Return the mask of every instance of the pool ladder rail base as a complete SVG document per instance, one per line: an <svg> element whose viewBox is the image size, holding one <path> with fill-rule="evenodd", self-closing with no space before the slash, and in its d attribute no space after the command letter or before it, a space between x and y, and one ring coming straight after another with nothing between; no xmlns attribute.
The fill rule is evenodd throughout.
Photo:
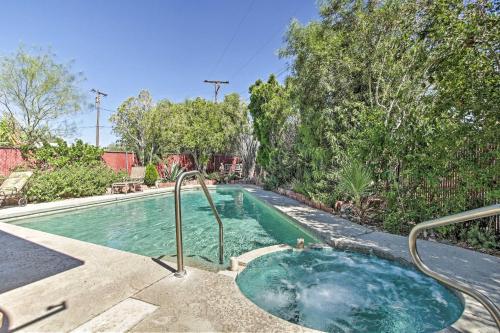
<svg viewBox="0 0 500 333"><path fill-rule="evenodd" d="M424 264L418 253L417 246L417 237L423 230L464 222L487 217L495 216L500 214L500 204L488 206L432 220L417 224L411 231L408 238L409 244L409 251L415 265L425 274L439 281L447 286L460 291L472 297L482 304L488 311L500 331L500 312L498 308L491 299L481 293L471 286L465 283L449 278L434 271Z"/></svg>
<svg viewBox="0 0 500 333"><path fill-rule="evenodd" d="M184 266L183 253L182 226L181 197L181 191L182 183L186 177L196 176L201 186L209 204L217 222L219 227L219 263L223 265L224 253L224 248L223 225L218 212L207 187L205 183L203 175L197 170L182 172L177 178L175 186L175 214L176 236L177 266L177 270L174 274L174 276L181 278L186 276L186 271Z"/></svg>

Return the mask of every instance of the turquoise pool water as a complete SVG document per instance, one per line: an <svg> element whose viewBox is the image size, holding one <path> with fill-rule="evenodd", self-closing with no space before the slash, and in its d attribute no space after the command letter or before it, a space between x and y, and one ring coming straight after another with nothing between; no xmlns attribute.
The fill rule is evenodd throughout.
<svg viewBox="0 0 500 333"><path fill-rule="evenodd" d="M293 323L328 332L436 332L450 325L458 319L463 311L463 305L455 294L432 279L425 276L416 271L377 257L329 249L329 250L286 251L274 253L260 257L251 262L237 278L237 283L243 293L258 306L275 315Z"/></svg>
<svg viewBox="0 0 500 333"><path fill-rule="evenodd" d="M171 256L176 254L174 207L174 199L172 194L162 195L110 204L74 211L20 220L15 222L17 225L106 246L147 256L156 257L164 255ZM218 188L211 193L224 225L225 265L231 256L237 256L253 249L282 243L295 244L297 238L304 238L306 243L317 242L314 238L283 215L254 197L246 191L241 189ZM182 206L184 253L186 263L211 268L220 268L218 264L218 226L203 193L199 191L184 191L182 195Z"/></svg>

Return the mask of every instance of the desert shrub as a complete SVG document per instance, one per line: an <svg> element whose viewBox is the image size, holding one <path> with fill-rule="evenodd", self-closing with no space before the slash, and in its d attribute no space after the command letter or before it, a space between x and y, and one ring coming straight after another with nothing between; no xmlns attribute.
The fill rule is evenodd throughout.
<svg viewBox="0 0 500 333"><path fill-rule="evenodd" d="M170 170L167 170L164 180L169 182L173 182L176 181L177 177L184 171L184 168L179 165L180 164L174 163L170 166Z"/></svg>
<svg viewBox="0 0 500 333"><path fill-rule="evenodd" d="M27 193L28 197L31 202L39 202L52 201L60 199L81 197L97 195L101 195L105 193L107 188L114 182L123 178L124 174L116 173L102 162L96 162L88 165L74 164L70 164L54 170L37 171L29 181Z"/></svg>
<svg viewBox="0 0 500 333"><path fill-rule="evenodd" d="M220 172L213 172L206 175L205 176L206 179L210 180L214 180L220 183L221 182L222 182L224 177L222 176Z"/></svg>
<svg viewBox="0 0 500 333"><path fill-rule="evenodd" d="M148 186L154 186L159 177L159 175L155 165L151 164L148 164L146 167L144 180L144 184Z"/></svg>
<svg viewBox="0 0 500 333"><path fill-rule="evenodd" d="M462 234L461 238L466 240L467 243L474 248L495 249L499 249L500 245L495 236L494 231L491 230L487 231L481 229L479 225L475 224L467 230L463 229L461 230Z"/></svg>
<svg viewBox="0 0 500 333"><path fill-rule="evenodd" d="M68 145L63 139L56 139L55 143L51 143L44 142L42 146L37 148L31 147L23 147L22 149L25 156L28 160L32 161L33 166L42 170L59 168L71 164L75 164L90 165L100 161L103 153L102 149L92 145L87 144L80 140L77 140L74 144Z"/></svg>
<svg viewBox="0 0 500 333"><path fill-rule="evenodd" d="M346 194L356 205L360 205L365 197L369 194L369 191L372 184L371 176L369 171L364 165L357 161L353 160L344 163L339 173L339 182L338 186L340 190Z"/></svg>

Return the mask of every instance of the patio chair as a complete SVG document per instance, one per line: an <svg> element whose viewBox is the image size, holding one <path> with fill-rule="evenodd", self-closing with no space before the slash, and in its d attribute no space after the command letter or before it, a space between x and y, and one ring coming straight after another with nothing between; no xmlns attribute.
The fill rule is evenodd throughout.
<svg viewBox="0 0 500 333"><path fill-rule="evenodd" d="M17 200L17 204L20 206L25 206L27 203L27 199L23 192L23 190L27 183L33 172L29 171L23 172L12 172L8 178L0 185L0 207L8 202L8 200Z"/></svg>
<svg viewBox="0 0 500 333"><path fill-rule="evenodd" d="M123 192L127 193L130 192L141 191L141 186L143 183L145 175L145 167L132 167L130 177L122 182L116 182L111 185L111 194Z"/></svg>
<svg viewBox="0 0 500 333"><path fill-rule="evenodd" d="M242 178L243 172L243 167L241 163L237 163L239 164L235 164L234 171L235 174L237 174L239 178Z"/></svg>
<svg viewBox="0 0 500 333"><path fill-rule="evenodd" d="M143 166L139 167L132 167L131 169L130 180L133 181L142 183L144 181L145 173L145 167Z"/></svg>

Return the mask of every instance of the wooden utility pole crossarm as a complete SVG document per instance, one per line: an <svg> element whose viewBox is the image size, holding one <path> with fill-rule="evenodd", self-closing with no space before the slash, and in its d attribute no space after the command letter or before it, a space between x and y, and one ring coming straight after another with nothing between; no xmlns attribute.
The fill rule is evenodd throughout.
<svg viewBox="0 0 500 333"><path fill-rule="evenodd" d="M218 93L221 87L221 84L229 84L229 81L213 80L204 80L204 83L214 84L214 102L217 103L217 99Z"/></svg>

